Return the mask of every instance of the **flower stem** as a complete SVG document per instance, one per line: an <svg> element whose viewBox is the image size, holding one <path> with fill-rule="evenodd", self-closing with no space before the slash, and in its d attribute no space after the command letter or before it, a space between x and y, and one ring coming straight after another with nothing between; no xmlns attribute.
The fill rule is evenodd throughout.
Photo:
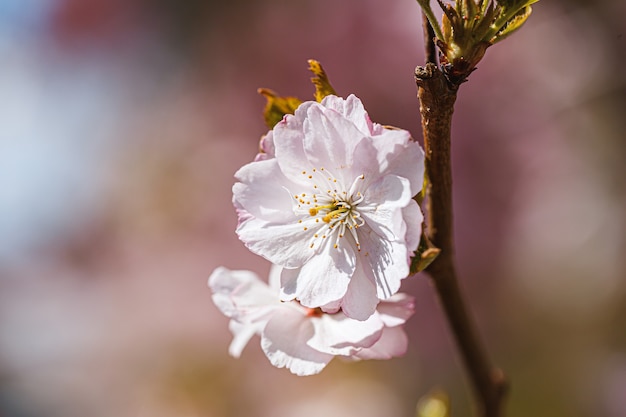
<svg viewBox="0 0 626 417"><path fill-rule="evenodd" d="M442 251L426 270L431 278L461 354L475 394L479 415L483 417L502 417L502 402L506 389L506 381L502 371L493 366L475 329L475 325L466 308L457 279L454 263L451 152L451 123L458 86L449 84L442 72L432 63L427 63L425 67L417 67L415 72L425 146L427 185L426 194L427 208L426 233L429 240Z"/></svg>

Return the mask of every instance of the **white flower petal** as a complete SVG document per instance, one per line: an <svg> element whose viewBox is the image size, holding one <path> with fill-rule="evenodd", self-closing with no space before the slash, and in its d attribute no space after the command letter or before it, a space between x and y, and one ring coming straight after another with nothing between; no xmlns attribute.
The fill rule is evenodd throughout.
<svg viewBox="0 0 626 417"><path fill-rule="evenodd" d="M409 273L410 261L410 252L403 241L388 241L372 231L363 230L361 237L361 244L360 261L364 263L364 268L370 268L375 279L378 296L381 300L386 299L397 292L400 287L401 280L407 277Z"/></svg>
<svg viewBox="0 0 626 417"><path fill-rule="evenodd" d="M404 355L406 353L408 346L408 338L403 328L401 327L385 327L379 340L372 346L368 348L364 348L353 355L356 357L362 359L379 359L383 360Z"/></svg>
<svg viewBox="0 0 626 417"><path fill-rule="evenodd" d="M259 144L260 151L255 158L255 162L256 161L264 160L272 158L275 156L275 150L273 136L273 132L271 129L267 134L262 137Z"/></svg>
<svg viewBox="0 0 626 417"><path fill-rule="evenodd" d="M330 111L321 106L311 106L308 110L307 118L304 122L304 149L308 159L313 167L319 168L323 167L331 172L343 184L350 183L353 179L351 168L353 164L354 149L364 136L355 125L340 114L334 111Z"/></svg>
<svg viewBox="0 0 626 417"><path fill-rule="evenodd" d="M326 245L321 255L312 257L304 266L297 271L297 276L292 275L294 271L285 272L291 275L290 282L282 281L284 286L283 291L288 299L293 295L305 306L314 308L328 304L340 298L346 293L348 285L356 267L356 256L350 245L342 245L336 248Z"/></svg>
<svg viewBox="0 0 626 417"><path fill-rule="evenodd" d="M364 262L359 259L357 262L357 267L354 274L351 279L346 293L341 304L342 309L347 316L357 320L366 320L375 312L379 301L375 279L368 264L366 270L364 267Z"/></svg>
<svg viewBox="0 0 626 417"><path fill-rule="evenodd" d="M373 132L373 125L361 101L355 95L351 94L345 99L333 95L327 96L322 100L321 104L326 108L335 110L356 126L364 135L371 135Z"/></svg>
<svg viewBox="0 0 626 417"><path fill-rule="evenodd" d="M307 345L307 341L313 336L314 328L311 322L304 313L291 309L285 308L276 311L262 333L261 345L264 352L273 365L280 368L286 367L294 374L303 376L317 374L332 360L333 355L320 352Z"/></svg>
<svg viewBox="0 0 626 417"><path fill-rule="evenodd" d="M229 354L234 357L239 358L243 350L251 338L256 334L260 335L267 322L260 322L243 324L231 319L229 325L229 329L233 335L233 339L229 347Z"/></svg>
<svg viewBox="0 0 626 417"><path fill-rule="evenodd" d="M308 169L311 165L305 153L303 143L304 139L303 124L309 108L313 106L319 106L319 103L313 102L305 102L298 107L294 115L286 115L284 119L275 126L273 132L273 139L275 156L279 164L284 175L292 180L299 181L303 169Z"/></svg>
<svg viewBox="0 0 626 417"><path fill-rule="evenodd" d="M423 215L416 201L412 200L407 207L402 208L402 213L403 219L406 225L406 229L405 240L407 247L410 251L415 251L419 245L421 237L423 217Z"/></svg>
<svg viewBox="0 0 626 417"><path fill-rule="evenodd" d="M337 313L332 315L324 314L319 317L314 317L310 318L315 330L312 336L307 342L309 346L319 351L335 355L342 355L347 356L351 355L360 348L372 346L380 338L383 328L383 323L376 313L364 321L359 321L348 318L344 313Z"/></svg>
<svg viewBox="0 0 626 417"><path fill-rule="evenodd" d="M310 375L318 373L336 356L354 359L386 359L403 354L407 347L407 338L401 326L413 312L414 298L404 294L396 294L388 300L380 302L378 309L362 322L349 317L341 310L332 314L322 312L318 309L306 308L296 301L284 303L277 301L278 288L268 286L250 271L230 271L220 266L210 277L209 284L214 293L214 298L220 309L232 318L229 325L233 338L228 351L232 356L239 357L250 339L256 334L260 334L262 349L272 364L277 367L285 367L297 375ZM281 273L280 267L273 264L270 273L272 281L276 281ZM368 291L375 294L376 290L370 282ZM325 306L337 307L339 302L332 302ZM352 289L355 299L362 293ZM295 271L287 270L287 276Z"/></svg>
<svg viewBox="0 0 626 417"><path fill-rule="evenodd" d="M296 184L285 178L280 169L276 159L267 159L246 164L236 172L235 176L240 182L235 183L233 187L233 202L237 209L247 212L256 218L270 222L275 221L284 221L290 218L297 221L292 209L293 203L288 187L297 188ZM240 223L243 221L240 215Z"/></svg>
<svg viewBox="0 0 626 417"><path fill-rule="evenodd" d="M377 154L378 166L381 173L397 175L405 178L409 180L411 187L411 195L414 196L420 191L423 185L424 171L424 153L419 144L411 139L409 132L399 129L383 129L380 135L375 137L372 143L377 149Z"/></svg>
<svg viewBox="0 0 626 417"><path fill-rule="evenodd" d="M378 153L379 151L373 143L378 139L373 139L368 137L360 141L356 146L354 150L353 164L351 172L354 177L363 175L365 180L359 183L360 187L358 191L365 192L371 183L378 181L382 177L388 173L383 172L381 173L378 160Z"/></svg>
<svg viewBox="0 0 626 417"><path fill-rule="evenodd" d="M298 268L312 258L315 252L310 250L309 243L310 234L303 230L303 226L297 222L291 223L281 223L275 222L271 223L255 218L251 218L240 224L236 231L239 237L251 251L267 259L271 262L287 268Z"/></svg>
<svg viewBox="0 0 626 417"><path fill-rule="evenodd" d="M213 293L212 299L220 311L228 317L234 318L240 321L247 320L252 320L262 316L267 313L268 309L280 304L276 293L270 290L267 285L260 280L257 275L250 271L239 270L233 271L227 269L223 267L217 267L209 278L208 284Z"/></svg>
<svg viewBox="0 0 626 417"><path fill-rule="evenodd" d="M380 302L377 309L380 316L386 327L393 327L402 325L414 314L415 308L415 298L409 295L402 293L397 293L388 299Z"/></svg>
<svg viewBox="0 0 626 417"><path fill-rule="evenodd" d="M300 271L300 268L288 269L290 268L282 268L280 272L280 300L285 301L290 301L296 299L298 281L297 282Z"/></svg>
<svg viewBox="0 0 626 417"><path fill-rule="evenodd" d="M409 181L404 178L393 175L388 175L381 178L369 186L363 203L364 207L361 211L361 215L369 227L381 237L393 241L404 241L406 233L406 223L404 222L402 209L410 204L411 200Z"/></svg>
<svg viewBox="0 0 626 417"><path fill-rule="evenodd" d="M321 306L320 309L325 313L332 314L336 313L341 309L342 299L339 299Z"/></svg>

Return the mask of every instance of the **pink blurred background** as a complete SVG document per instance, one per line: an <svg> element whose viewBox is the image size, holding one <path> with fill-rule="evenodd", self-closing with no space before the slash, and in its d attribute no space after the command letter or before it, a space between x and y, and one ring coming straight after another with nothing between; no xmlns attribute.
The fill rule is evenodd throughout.
<svg viewBox="0 0 626 417"><path fill-rule="evenodd" d="M265 132L258 86L305 98L313 97L306 60L314 57L323 63L338 93L359 95L374 121L406 128L421 140L413 68L423 62L420 14L416 1L333 0L239 0L230 2L155 0L0 0L0 417L154 417L413 416L417 399L437 387L452 395L453 416L468 415L468 389L442 314L425 275L406 279L403 289L417 296L417 313L408 323L411 345L406 357L385 362L346 363L336 359L319 376L300 378L270 366L255 338L238 361L229 357L227 321L212 304L206 277L219 265L266 274L269 264L248 252L233 234L237 219L230 203L234 171L254 158L259 137ZM526 26L506 42L493 47L460 92L453 128L458 261L462 283L491 353L512 379L508 416L626 416L626 100L624 1L540 1Z"/></svg>

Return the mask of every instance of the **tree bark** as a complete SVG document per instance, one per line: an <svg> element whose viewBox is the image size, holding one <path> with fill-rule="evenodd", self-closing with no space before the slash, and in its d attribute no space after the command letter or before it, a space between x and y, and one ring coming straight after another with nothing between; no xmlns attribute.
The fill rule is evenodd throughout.
<svg viewBox="0 0 626 417"><path fill-rule="evenodd" d="M441 250L439 255L425 270L430 276L467 370L476 399L479 416L484 417L502 417L502 403L506 389L506 381L502 371L493 366L475 329L474 323L466 308L457 279L454 262L454 249L451 158L451 123L458 86L451 85L434 63L430 62L424 67L418 67L415 72L425 146L425 157L427 182L426 195L426 235L432 244Z"/></svg>

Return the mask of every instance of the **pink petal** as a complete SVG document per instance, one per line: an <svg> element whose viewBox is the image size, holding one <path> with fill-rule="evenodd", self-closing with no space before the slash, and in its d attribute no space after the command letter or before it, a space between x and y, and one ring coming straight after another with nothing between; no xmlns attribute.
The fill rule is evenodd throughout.
<svg viewBox="0 0 626 417"><path fill-rule="evenodd" d="M297 222L297 218L293 212L292 194L287 190L298 187L282 174L276 159L269 159L250 163L242 167L236 172L235 177L239 182L233 185L233 202L237 209L249 213L254 217L270 222L275 221L287 221L291 220ZM240 217L240 222L246 219Z"/></svg>
<svg viewBox="0 0 626 417"><path fill-rule="evenodd" d="M359 229L359 236L361 243L360 261L364 262L364 269L370 268L374 277L377 288L378 298L385 299L396 293L400 287L401 280L407 277L409 273L410 259L410 252L403 241L394 241L386 240L367 228L364 227Z"/></svg>
<svg viewBox="0 0 626 417"><path fill-rule="evenodd" d="M365 208L360 210L361 214L367 225L369 227L380 236L388 240L399 240L404 241L406 233L406 225L404 221L402 209L410 204L411 200L410 187L407 179L393 175L386 175L369 186L365 195L365 199L361 205Z"/></svg>
<svg viewBox="0 0 626 417"><path fill-rule="evenodd" d="M351 279L346 293L341 304L343 313L349 317L356 320L366 320L373 315L379 302L376 286L373 275L368 264L365 270L363 261L360 258L357 262L357 267L354 274Z"/></svg>
<svg viewBox="0 0 626 417"><path fill-rule="evenodd" d="M383 129L382 133L378 136L374 136L373 143L378 151L378 166L381 173L397 175L408 179L411 185L411 196L416 195L421 189L423 185L424 171L424 153L418 143L411 140L409 132L398 129Z"/></svg>
<svg viewBox="0 0 626 417"><path fill-rule="evenodd" d="M351 319L340 313L335 314L325 314L319 317L313 317L310 319L315 329L314 333L308 341L308 345L317 350L328 354L348 356L352 354L362 347L370 347L380 338L383 328L383 324L378 315L374 314L364 321L359 321Z"/></svg>
<svg viewBox="0 0 626 417"><path fill-rule="evenodd" d="M304 230L302 225L297 222L290 223L268 222L255 218L251 218L239 225L236 231L240 239L246 246L251 251L267 259L271 262L287 268L296 268L300 267L310 259L315 253L309 246L310 233Z"/></svg>
<svg viewBox="0 0 626 417"><path fill-rule="evenodd" d="M385 327L379 340L371 347L362 349L353 356L355 356L361 359L378 359L383 360L404 355L408 348L408 338L403 328L401 327L393 327L391 328Z"/></svg>
<svg viewBox="0 0 626 417"><path fill-rule="evenodd" d="M255 161L269 159L275 157L275 152L273 136L273 132L271 129L267 134L262 137L259 144L260 150L259 154L255 157Z"/></svg>
<svg viewBox="0 0 626 417"><path fill-rule="evenodd" d="M341 308L342 299L339 299L321 306L320 308L324 313L333 314L338 312Z"/></svg>
<svg viewBox="0 0 626 417"><path fill-rule="evenodd" d="M231 271L223 267L219 267L209 276L208 284L213 293L212 299L220 311L228 317L239 319L246 315L253 314L256 316L266 313L266 308L273 306L278 305L278 299L277 294L270 290L268 286L259 279L257 275L250 271Z"/></svg>
<svg viewBox="0 0 626 417"><path fill-rule="evenodd" d="M343 98L332 95L326 97L322 100L321 104L328 109L331 109L339 113L357 127L362 134L369 136L372 132L372 123L361 101L355 95L351 94L344 100Z"/></svg>
<svg viewBox="0 0 626 417"><path fill-rule="evenodd" d="M235 358L239 358L243 350L251 338L256 334L260 335L267 322L260 322L245 324L240 323L232 319L229 324L229 329L233 335L233 339L229 347L229 354Z"/></svg>
<svg viewBox="0 0 626 417"><path fill-rule="evenodd" d="M379 167L377 149L374 145L375 140L370 137L366 137L357 144L354 150L353 163L351 171L353 177L364 175L365 179L364 181L360 181L360 187L358 191L366 191L370 184L378 180L382 176Z"/></svg>
<svg viewBox="0 0 626 417"><path fill-rule="evenodd" d="M407 319L413 315L415 310L415 298L409 295L402 293L397 293L388 299L381 302L378 307L377 310L380 315L381 319L387 327L392 327L401 325L405 323Z"/></svg>
<svg viewBox="0 0 626 417"><path fill-rule="evenodd" d="M313 106L319 106L319 103L313 102L305 102L297 108L294 115L288 115L279 123L274 127L273 134L273 139L276 158L284 175L292 180L298 181L302 177L301 172L313 168L305 153L303 145L304 137L303 124L307 116L308 109Z"/></svg>
<svg viewBox="0 0 626 417"><path fill-rule="evenodd" d="M315 308L328 304L344 296L347 290L348 285L356 267L356 256L351 246L347 245L340 245L337 249L327 244L320 254L311 258L297 271L283 270L283 277L281 277L283 299L290 299L297 298L303 306Z"/></svg>
<svg viewBox="0 0 626 417"><path fill-rule="evenodd" d="M354 149L364 136L353 123L337 112L328 110L321 106L311 106L308 111L307 117L303 125L305 135L303 145L308 160L313 167L319 168L323 167L331 173L344 185L352 183L353 175L349 169L353 163Z"/></svg>
<svg viewBox="0 0 626 417"><path fill-rule="evenodd" d="M415 251L420 243L423 219L423 215L416 201L412 200L407 207L402 208L402 214L406 227L405 239L407 247L410 251Z"/></svg>
<svg viewBox="0 0 626 417"><path fill-rule="evenodd" d="M284 308L275 312L262 333L261 345L264 352L272 364L279 368L287 367L295 375L311 375L319 373L332 359L333 355L320 352L307 345L307 341L313 336L314 330L313 325L303 312L288 308Z"/></svg>

